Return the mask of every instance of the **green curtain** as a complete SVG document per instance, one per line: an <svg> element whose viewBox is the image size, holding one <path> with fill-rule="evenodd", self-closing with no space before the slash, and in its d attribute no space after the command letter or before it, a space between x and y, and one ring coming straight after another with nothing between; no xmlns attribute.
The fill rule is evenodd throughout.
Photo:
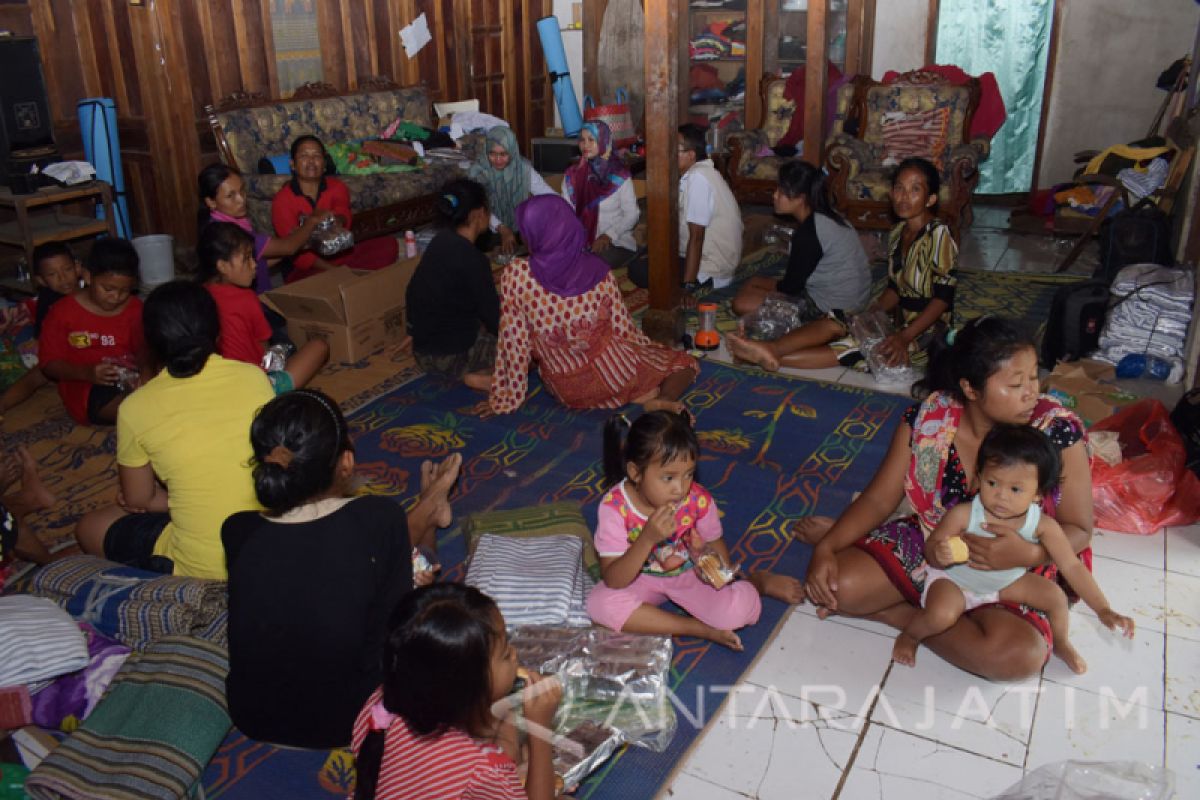
<svg viewBox="0 0 1200 800"><path fill-rule="evenodd" d="M939 0L936 63L957 65L969 74L995 73L1006 107L1008 119L992 140L990 157L981 164L981 178L976 193L992 194L1025 192L1031 189L1054 0Z"/></svg>

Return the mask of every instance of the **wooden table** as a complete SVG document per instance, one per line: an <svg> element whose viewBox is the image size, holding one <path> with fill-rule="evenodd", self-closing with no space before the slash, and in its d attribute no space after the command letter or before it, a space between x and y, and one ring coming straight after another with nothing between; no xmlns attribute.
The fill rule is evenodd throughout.
<svg viewBox="0 0 1200 800"><path fill-rule="evenodd" d="M88 183L67 187L46 187L30 194L13 194L9 187L0 187L0 208L13 208L17 219L0 224L0 243L23 248L27 262L32 269L32 256L34 248L43 243L53 241L67 241L106 233L113 237L117 237L111 187L103 181L95 180ZM104 203L105 219L65 213L57 206L66 203L89 200Z"/></svg>

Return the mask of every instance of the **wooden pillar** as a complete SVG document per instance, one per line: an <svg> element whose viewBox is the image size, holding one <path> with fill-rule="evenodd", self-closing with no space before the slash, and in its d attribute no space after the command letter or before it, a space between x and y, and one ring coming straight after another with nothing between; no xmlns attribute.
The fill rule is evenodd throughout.
<svg viewBox="0 0 1200 800"><path fill-rule="evenodd" d="M164 230L156 232L171 233L179 242L193 242L195 235L195 178L200 168L199 140L196 134L196 115L192 90L192 81L182 39L182 24L179 19L179 0L160 0L156 3L128 8L133 36L133 53L139 77L150 155L156 165L158 213Z"/></svg>
<svg viewBox="0 0 1200 800"><path fill-rule="evenodd" d="M601 30L608 0L584 0L583 9L583 78L584 94L599 97L598 53Z"/></svg>
<svg viewBox="0 0 1200 800"><path fill-rule="evenodd" d="M809 0L807 23L804 144L803 158L813 165L821 166L823 161L824 102L827 86L827 33L826 26L829 0Z"/></svg>
<svg viewBox="0 0 1200 800"><path fill-rule="evenodd" d="M650 308L644 318L643 327L653 339L674 340L679 288L677 207L678 185L678 116L681 70L678 45L686 0L645 0L644 64L646 91L646 108L654 113L646 113L648 247L650 290Z"/></svg>

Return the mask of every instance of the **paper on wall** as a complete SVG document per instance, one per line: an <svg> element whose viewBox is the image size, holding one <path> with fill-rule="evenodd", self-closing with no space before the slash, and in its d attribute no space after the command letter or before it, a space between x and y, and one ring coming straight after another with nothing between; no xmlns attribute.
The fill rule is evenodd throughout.
<svg viewBox="0 0 1200 800"><path fill-rule="evenodd" d="M399 34L407 57L412 59L431 39L426 16L423 12L411 23L400 30Z"/></svg>

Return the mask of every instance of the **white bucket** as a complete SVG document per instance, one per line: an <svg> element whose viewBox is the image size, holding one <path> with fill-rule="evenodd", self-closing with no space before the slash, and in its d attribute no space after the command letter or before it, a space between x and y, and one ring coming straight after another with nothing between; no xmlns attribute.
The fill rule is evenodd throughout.
<svg viewBox="0 0 1200 800"><path fill-rule="evenodd" d="M157 285L173 279L175 270L173 255L173 239L171 235L159 234L133 238L132 243L138 254L140 280L143 285Z"/></svg>

